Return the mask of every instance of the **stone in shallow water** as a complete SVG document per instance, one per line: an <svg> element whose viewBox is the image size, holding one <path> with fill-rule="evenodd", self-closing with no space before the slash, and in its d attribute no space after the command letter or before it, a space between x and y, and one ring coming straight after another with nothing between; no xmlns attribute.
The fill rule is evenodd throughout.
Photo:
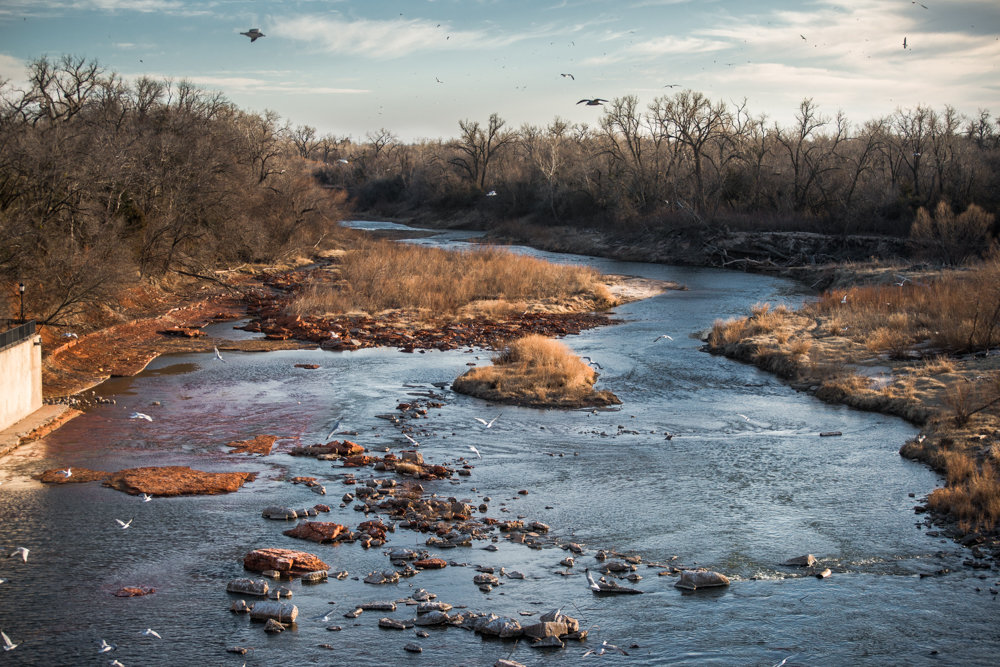
<svg viewBox="0 0 1000 667"><path fill-rule="evenodd" d="M731 583L726 576L716 572L705 570L686 570L681 573L679 581L675 583L675 587L691 590L695 590L699 588L727 586Z"/></svg>

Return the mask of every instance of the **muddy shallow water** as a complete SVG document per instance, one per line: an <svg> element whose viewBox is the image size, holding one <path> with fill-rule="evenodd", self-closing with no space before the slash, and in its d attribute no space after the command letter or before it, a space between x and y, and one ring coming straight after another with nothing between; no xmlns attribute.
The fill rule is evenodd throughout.
<svg viewBox="0 0 1000 667"><path fill-rule="evenodd" d="M995 594L1000 573L963 570L964 550L919 528L911 507L940 481L927 468L899 458L898 446L916 430L900 420L820 403L754 368L703 353L695 333L760 301L798 303L805 296L795 284L764 276L536 253L562 261L592 264L601 271L682 282L689 287L616 309L623 323L567 337L565 343L602 365L600 383L624 400L620 411L564 411L492 406L436 386L489 359L485 350L405 354L389 348L330 353L312 350L263 353L193 354L160 357L138 377L108 381L99 390L117 403L99 407L0 462L0 548L29 547L29 561L0 558L0 626L19 647L0 656L1 664L48 665L106 664L114 657L126 665L488 665L507 655L526 664L578 664L585 650L608 640L631 654L585 658L624 664L792 665L993 664L1000 642ZM325 501L334 511L319 518L355 526L366 517L340 501L344 469L337 464L281 454L293 444L320 442L337 416L351 439L373 450L409 447L396 426L379 416L429 391L445 404L412 423L426 461L450 464L471 456L472 476L423 484L428 491L475 502L490 496L488 516L545 521L555 539L583 544L573 577L556 574L566 551L499 542L496 553L474 546L429 551L457 564L382 587L363 584L365 573L390 567L382 549L319 545L283 536L288 525L259 517L267 504L307 507ZM421 586L451 604L510 616L560 607L591 630L587 642L546 653L519 642L488 640L458 628L429 629L430 637L377 628L378 617L412 618L413 607L343 618L356 602L404 598ZM225 582L243 575L242 558L249 550L271 546L308 550L354 578L315 585L290 584L301 615L295 628L275 636L230 611ZM155 499L150 502L93 484L43 486L30 477L47 468L72 466L111 470L134 466L179 464L207 470L255 470L259 479L228 496ZM711 567L732 577L729 588L683 595L660 570L639 565L641 596L593 597L582 572L600 548L640 554L644 560ZM224 443L263 433L280 435L275 454L265 458L229 455ZM480 563L525 572L485 595L471 581ZM821 581L779 564L801 554L814 553L834 575ZM295 475L315 475L327 486L325 498L284 480ZM426 536L399 528L386 546L422 546ZM156 587L154 595L121 600L110 593L125 585ZM461 241L462 233L415 240L447 246ZM97 654L101 638L119 645L112 653ZM127 419L133 409L150 413L154 422ZM491 429L473 420L503 412ZM255 648L243 657L224 651L236 645ZM411 640L423 646L421 655L402 651ZM162 640L140 634L147 627L160 632ZM820 439L819 432L836 430L842 437ZM360 479L385 474L354 469ZM126 531L114 521L135 519Z"/></svg>

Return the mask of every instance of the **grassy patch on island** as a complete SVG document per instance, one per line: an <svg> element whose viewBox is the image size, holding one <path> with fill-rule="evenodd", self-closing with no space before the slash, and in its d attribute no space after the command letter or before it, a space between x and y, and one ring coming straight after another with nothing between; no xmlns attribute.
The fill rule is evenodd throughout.
<svg viewBox="0 0 1000 667"><path fill-rule="evenodd" d="M523 312L581 312L607 309L616 303L599 273L589 268L556 264L493 247L460 251L451 251L383 240L368 240L342 256L334 265L331 280L313 282L300 293L291 306L291 313L302 316L323 316L346 313L378 314L387 311L419 312L431 318L485 315L494 317Z"/></svg>
<svg viewBox="0 0 1000 667"><path fill-rule="evenodd" d="M562 342L536 335L530 335L513 342L493 358L493 366L471 369L453 382L452 388L456 391L497 402L546 407L577 407L619 404L620 400L609 390L594 391L597 373Z"/></svg>

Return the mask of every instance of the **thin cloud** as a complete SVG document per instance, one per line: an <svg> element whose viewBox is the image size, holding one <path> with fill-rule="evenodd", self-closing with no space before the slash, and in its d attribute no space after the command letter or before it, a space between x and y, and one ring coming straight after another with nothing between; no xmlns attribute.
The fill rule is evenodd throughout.
<svg viewBox="0 0 1000 667"><path fill-rule="evenodd" d="M269 92L277 92L297 94L367 94L372 92L368 89L313 86L295 83L276 82L262 79L246 77L208 76L191 76L184 79L194 84L207 88L240 91Z"/></svg>
<svg viewBox="0 0 1000 667"><path fill-rule="evenodd" d="M523 34L513 35L497 35L481 30L453 30L446 24L419 19L370 20L366 19L350 20L312 16L302 16L276 21L269 31L276 36L316 44L323 50L334 53L358 55L382 59L394 59L420 52L454 49L482 49L504 47L536 35Z"/></svg>

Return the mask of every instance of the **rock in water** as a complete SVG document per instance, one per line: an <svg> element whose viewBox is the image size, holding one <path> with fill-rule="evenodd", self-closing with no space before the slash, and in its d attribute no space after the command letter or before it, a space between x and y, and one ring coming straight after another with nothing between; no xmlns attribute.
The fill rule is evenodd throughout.
<svg viewBox="0 0 1000 667"><path fill-rule="evenodd" d="M681 573L680 579L675 585L676 587L689 590L695 590L699 588L726 586L730 584L729 579L720 573L706 570L686 570Z"/></svg>
<svg viewBox="0 0 1000 667"><path fill-rule="evenodd" d="M269 588L268 582L262 579L238 578L228 582L226 592L248 595L252 595L264 597L268 594Z"/></svg>
<svg viewBox="0 0 1000 667"><path fill-rule="evenodd" d="M255 549L244 557L244 568L253 571L262 572L266 570L273 570L291 575L300 575L306 572L321 570L329 570L329 566L313 554L288 549L274 548Z"/></svg>
<svg viewBox="0 0 1000 667"><path fill-rule="evenodd" d="M811 554L807 554L802 556L792 558L783 563L788 566L811 567L815 565L817 561L815 557Z"/></svg>
<svg viewBox="0 0 1000 667"><path fill-rule="evenodd" d="M262 601L254 604L250 611L250 616L252 620L273 620L279 623L294 623L298 614L298 610L296 606L290 603L274 601Z"/></svg>

